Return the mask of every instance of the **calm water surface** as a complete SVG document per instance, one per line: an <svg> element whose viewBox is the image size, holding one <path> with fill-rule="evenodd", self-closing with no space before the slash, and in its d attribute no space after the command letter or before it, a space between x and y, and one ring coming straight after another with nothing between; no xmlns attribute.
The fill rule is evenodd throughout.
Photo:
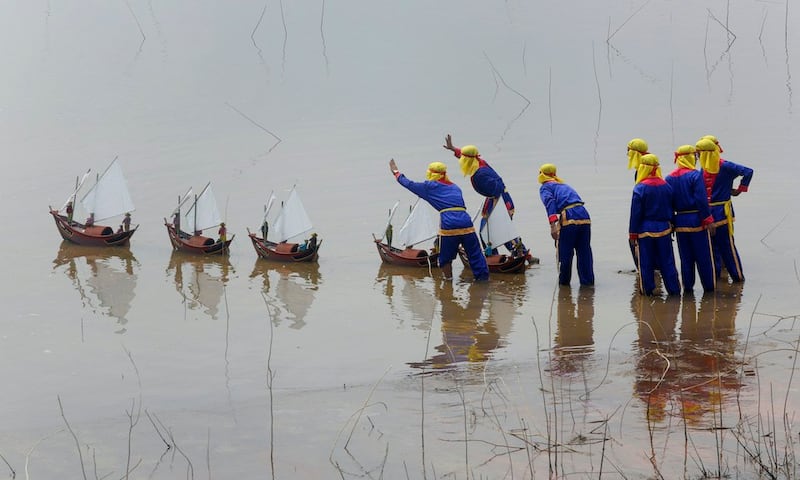
<svg viewBox="0 0 800 480"><path fill-rule="evenodd" d="M796 472L783 469L800 401L793 375L797 341L798 223L794 144L800 133L795 94L799 12L784 2L527 2L258 2L40 1L0 4L2 194L7 244L1 254L4 314L0 320L0 375L6 388L0 418L0 475L46 478L87 476L145 478L524 478L565 477L678 478L722 474L753 479L758 472L747 452L779 451L771 470L791 479ZM628 139L642 136L669 172L674 148L711 132L721 140L727 158L757 170L749 192L736 198L736 237L748 282L722 286L716 294L654 300L638 296L625 236L632 181L624 151ZM441 144L449 132L457 145L475 144L504 178L517 206L515 224L541 263L523 275L494 277L489 285L472 285L466 273L445 284L437 273L382 266L371 237L384 231L388 208L399 200L405 209L415 199L388 174L389 157L412 179L421 179L428 162L445 160L474 212L481 202ZM46 208L62 205L81 172L101 170L118 155L136 203L133 222L140 225L129 249L96 250L62 244ZM557 163L560 175L581 193L592 216L597 286L591 289L557 287L555 255L535 179L539 164ZM257 260L246 230L257 230L269 191L284 197L295 183L323 242L319 264L282 266ZM234 242L229 259L196 258L172 252L163 223L179 195L211 180Z"/></svg>

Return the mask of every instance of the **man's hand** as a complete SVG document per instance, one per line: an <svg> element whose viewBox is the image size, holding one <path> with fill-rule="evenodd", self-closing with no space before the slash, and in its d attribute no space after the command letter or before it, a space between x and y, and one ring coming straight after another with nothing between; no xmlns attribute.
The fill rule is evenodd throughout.
<svg viewBox="0 0 800 480"><path fill-rule="evenodd" d="M392 158L389 163L390 168L391 172L394 176L396 176L400 173L399 172L398 168L394 159Z"/></svg>
<svg viewBox="0 0 800 480"><path fill-rule="evenodd" d="M738 196L741 192L740 190L736 189L732 189L731 192L731 196Z"/></svg>
<svg viewBox="0 0 800 480"><path fill-rule="evenodd" d="M550 232L551 236L554 240L558 240L560 236L560 224L559 222L555 222L551 224L550 225Z"/></svg>
<svg viewBox="0 0 800 480"><path fill-rule="evenodd" d="M452 138L450 134L447 134L445 138L445 145L443 145L444 148L449 150L451 151L455 151L455 148L452 143Z"/></svg>

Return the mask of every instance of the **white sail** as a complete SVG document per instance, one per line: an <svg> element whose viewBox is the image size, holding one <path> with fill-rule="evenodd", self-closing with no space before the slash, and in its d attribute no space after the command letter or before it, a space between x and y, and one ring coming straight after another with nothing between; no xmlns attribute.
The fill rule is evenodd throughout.
<svg viewBox="0 0 800 480"><path fill-rule="evenodd" d="M210 182L209 182L187 211L184 217L186 228L182 226L182 230L191 233L214 227L221 223L221 216L218 209L216 200Z"/></svg>
<svg viewBox="0 0 800 480"><path fill-rule="evenodd" d="M312 223L306 212L306 211L295 188L293 188L290 193L275 221L274 227L270 230L277 242L283 242L289 239L310 231L313 227Z"/></svg>
<svg viewBox="0 0 800 480"><path fill-rule="evenodd" d="M275 201L276 201L276 197L274 194L274 192L270 192L270 195L264 209L264 214L262 222L266 220Z"/></svg>
<svg viewBox="0 0 800 480"><path fill-rule="evenodd" d="M435 215L435 211L432 206L426 202L418 199L409 215L400 229L397 237L400 244L406 247L410 247L416 244L432 239L438 235L439 223L438 215Z"/></svg>
<svg viewBox="0 0 800 480"><path fill-rule="evenodd" d="M106 170L98 179L95 185L81 199L82 206L90 213L94 213L94 218L96 222L134 211L135 209L125 178L120 165L115 158Z"/></svg>
<svg viewBox="0 0 800 480"><path fill-rule="evenodd" d="M505 207L504 203L498 201L493 209L488 218L485 226L480 232L481 238L486 244L490 244L494 249L518 237L517 233L507 209ZM478 219L478 227L480 223L480 216Z"/></svg>

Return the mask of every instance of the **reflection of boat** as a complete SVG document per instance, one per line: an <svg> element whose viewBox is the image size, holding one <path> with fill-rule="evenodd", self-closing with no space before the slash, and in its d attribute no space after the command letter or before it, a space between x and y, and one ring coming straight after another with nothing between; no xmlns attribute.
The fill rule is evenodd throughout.
<svg viewBox="0 0 800 480"><path fill-rule="evenodd" d="M390 211L384 237L379 239L373 235L374 242L383 263L405 266L418 267L438 267L438 253L432 248L430 254L427 250L412 248L418 244L433 239L438 236L438 224L433 213L435 210L426 202L418 199L398 232L398 241L402 248L392 246L392 237L393 227L391 222L398 204L396 203Z"/></svg>
<svg viewBox="0 0 800 480"><path fill-rule="evenodd" d="M285 318L291 321L291 328L299 329L305 325L305 318L314 301L317 291L322 280L317 263L302 263L283 265L266 262L256 261L250 278L254 279L261 276L263 280L263 292L269 299L270 305L279 310L272 316L277 325Z"/></svg>
<svg viewBox="0 0 800 480"><path fill-rule="evenodd" d="M503 208L494 208L480 230L480 237L483 243L490 247L496 247L519 238L507 210ZM538 261L526 255L520 250L508 255L495 253L485 256L490 273L523 273L527 268L527 262L538 263ZM459 248L459 255L465 268L469 268L468 258L463 248ZM480 224L480 219L477 220L476 230Z"/></svg>
<svg viewBox="0 0 800 480"><path fill-rule="evenodd" d="M77 245L64 241L60 246L57 256L53 261L53 269L58 270L65 267L65 273L71 279L85 306L114 318L122 325L127 323L127 315L133 300L137 277L134 272L133 264L138 262L128 248L119 247L97 249L92 247ZM79 259L84 259L88 271L84 269ZM124 329L117 333L123 333Z"/></svg>
<svg viewBox="0 0 800 480"><path fill-rule="evenodd" d="M175 288L182 295L189 309L203 308L205 312L213 319L217 318L219 311L219 305L225 293L225 287L231 273L235 273L227 256L213 257L199 257L179 251L173 251L166 273L174 276ZM187 275L188 281L186 281L184 275Z"/></svg>
<svg viewBox="0 0 800 480"><path fill-rule="evenodd" d="M211 186L210 181L199 195L195 196L193 201L184 215L181 209L190 198L192 193L191 188L179 201L178 206L173 214L173 223L164 220L173 249L183 252L206 255L225 255L229 253L229 247L235 235L223 241L203 236L201 231L223 224Z"/></svg>
<svg viewBox="0 0 800 480"><path fill-rule="evenodd" d="M314 234L302 244L287 242L290 240L312 230L313 226L304 207L295 187L293 187L286 201L282 203L280 211L274 221L271 229L266 228L268 224L267 217L275 200L275 196L271 195L265 211L262 230L262 238L248 230L249 236L258 256L265 259L290 263L295 262L316 262L322 241ZM268 240L270 234L275 241Z"/></svg>
<svg viewBox="0 0 800 480"><path fill-rule="evenodd" d="M381 286L384 294L387 298L393 316L402 324L409 318L413 319L420 328L429 329L435 312L438 301L433 290L433 280L425 269L413 269L393 264L381 263L374 283Z"/></svg>
<svg viewBox="0 0 800 480"><path fill-rule="evenodd" d="M74 220L74 209L78 207L75 202L79 190L90 173L88 170L81 180L76 180L76 188L59 211L51 207L50 212L63 239L76 244L88 246L119 246L128 245L130 239L137 229L138 225L127 230L121 227L116 230L110 226L99 225L93 222L99 222L131 212L135 209L121 167L115 158L103 173L97 179L96 184L81 198L81 204L92 219L91 224L81 223ZM61 213L61 209L67 211L72 209L71 213Z"/></svg>

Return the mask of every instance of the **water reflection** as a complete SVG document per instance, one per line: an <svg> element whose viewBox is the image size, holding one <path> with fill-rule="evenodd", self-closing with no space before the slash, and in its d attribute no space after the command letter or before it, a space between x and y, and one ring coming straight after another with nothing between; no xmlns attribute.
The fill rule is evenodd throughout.
<svg viewBox="0 0 800 480"><path fill-rule="evenodd" d="M472 282L458 283L436 281L434 290L435 296L440 305L442 343L433 349L437 352L422 362L409 362L412 367L444 370L453 368L460 363L465 363L482 368L485 361L491 358L498 349L504 345L504 340L511 331L517 308L524 298L524 276L518 276L523 279L515 282L501 283L476 283Z"/></svg>
<svg viewBox="0 0 800 480"><path fill-rule="evenodd" d="M584 370L584 364L594 351L593 330L594 306L594 287L584 287L574 290L568 286L560 286L557 295L557 328L554 342L552 370L554 374L568 374Z"/></svg>
<svg viewBox="0 0 800 480"><path fill-rule="evenodd" d="M697 306L693 298L687 298L683 305L678 368L681 376L680 386L683 416L688 423L696 423L707 413L718 412L726 401L734 398L741 387L740 377L738 372L740 364L736 359L735 319L740 307L743 284L718 285L716 294L707 294L702 297Z"/></svg>
<svg viewBox="0 0 800 480"><path fill-rule="evenodd" d="M413 321L412 327L425 330L429 329L436 311L437 301L434 290L434 280L425 268L413 268L390 265L381 263L374 283L381 288L388 301L393 316L402 326L408 318Z"/></svg>
<svg viewBox="0 0 800 480"><path fill-rule="evenodd" d="M114 318L121 327L115 333L126 333L127 316L134 298L137 277L134 271L134 263L138 266L138 262L128 248L116 247L102 248L81 246L67 242L62 242L56 257L53 261L53 271L63 270L80 295L83 305L95 312Z"/></svg>
<svg viewBox="0 0 800 480"><path fill-rule="evenodd" d="M635 394L646 404L648 421L663 422L670 415L678 416L689 425L698 426L706 414L719 413L725 401L734 398L741 386L736 358L735 320L741 298L742 284L720 286L715 293L706 294L698 301L693 295L686 295L681 298L649 299L635 295L631 306L639 324L637 372ZM679 317L681 321L680 336L676 338L676 322Z"/></svg>
<svg viewBox="0 0 800 480"><path fill-rule="evenodd" d="M217 319L220 312L220 305L225 293L225 288L231 274L235 272L227 256L209 257L199 256L173 250L166 272L168 276L173 276L176 290L181 296L186 307L191 310L201 309L213 319Z"/></svg>
<svg viewBox="0 0 800 480"><path fill-rule="evenodd" d="M257 259L250 275L250 279L261 277L263 284L263 291L269 300L271 305L277 309L277 313L273 310L272 316L274 324L278 325L284 320L291 321L290 328L301 329L306 325L305 318L313 303L319 287L322 282L322 277L319 271L319 266L316 262L304 263L282 264Z"/></svg>

